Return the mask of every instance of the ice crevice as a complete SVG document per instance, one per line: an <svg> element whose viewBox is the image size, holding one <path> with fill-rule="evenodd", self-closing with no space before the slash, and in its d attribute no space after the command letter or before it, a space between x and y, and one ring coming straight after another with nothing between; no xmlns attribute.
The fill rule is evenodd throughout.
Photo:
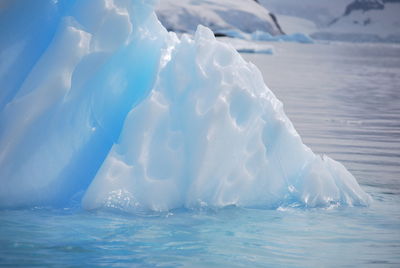
<svg viewBox="0 0 400 268"><path fill-rule="evenodd" d="M327 157L317 156L305 145L284 112L282 104L265 84L257 67L245 61L231 45L217 41L209 28L199 26L194 36L184 34L180 38L164 29L153 12L153 1L135 0L82 1L43 1L49 5L68 5L64 10L54 15L62 21L47 46L13 96L0 111L0 207L13 207L43 205L64 205L79 192L83 193L82 206L88 210L107 208L129 211L148 210L164 211L179 208L193 208L205 206L220 207L231 205L250 207L278 208L282 206L323 207L337 205L368 205L371 200L343 165ZM8 41L1 39L0 45Z"/></svg>

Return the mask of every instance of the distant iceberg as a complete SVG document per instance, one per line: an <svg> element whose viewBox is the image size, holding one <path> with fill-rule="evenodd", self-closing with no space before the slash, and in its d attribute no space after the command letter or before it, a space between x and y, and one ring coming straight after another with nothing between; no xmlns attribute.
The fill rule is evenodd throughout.
<svg viewBox="0 0 400 268"><path fill-rule="evenodd" d="M127 211L148 210L163 211L181 207L192 208L203 206L217 207L230 205L272 208L283 206L319 207L343 205L367 205L371 199L360 187L354 177L339 163L325 156L317 156L306 146L283 111L282 104L266 86L256 66L243 60L232 46L218 41L208 28L200 26L193 37L168 33L154 14L152 0L120 0L39 1L29 2L20 0L8 3L0 9L4 35L0 34L0 81L3 88L0 103L0 207L67 206L72 199L83 198L82 205L85 209L115 208ZM25 24L32 16L36 18L31 24ZM45 26L50 21L53 26Z"/></svg>
<svg viewBox="0 0 400 268"><path fill-rule="evenodd" d="M238 52L243 53L250 53L269 54L274 54L274 47L269 44L264 42L250 41L236 38L224 37L218 37L217 40L228 44L235 48Z"/></svg>
<svg viewBox="0 0 400 268"><path fill-rule="evenodd" d="M270 33L258 30L251 33L247 33L237 30L223 30L219 31L219 35L251 41L259 41L282 42L294 42L306 44L311 44L315 42L309 35L301 33L297 33L281 35L271 35Z"/></svg>

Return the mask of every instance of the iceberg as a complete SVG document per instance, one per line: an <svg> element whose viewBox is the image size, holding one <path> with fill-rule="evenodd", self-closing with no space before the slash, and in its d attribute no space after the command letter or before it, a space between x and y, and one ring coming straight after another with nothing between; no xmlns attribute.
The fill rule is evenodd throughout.
<svg viewBox="0 0 400 268"><path fill-rule="evenodd" d="M219 35L225 36L229 38L234 38L241 39L249 41L256 41L279 42L294 42L306 44L311 44L315 42L309 35L301 33L296 33L280 35L274 35L274 36L267 32L257 30L251 33L246 33L239 30L219 30Z"/></svg>
<svg viewBox="0 0 400 268"><path fill-rule="evenodd" d="M295 42L309 44L314 43L314 41L311 37L306 34L300 33L296 33L284 35L272 36L268 33L266 33L261 31L257 31L253 33L252 32L251 38L252 40L265 41L276 41Z"/></svg>
<svg viewBox="0 0 400 268"><path fill-rule="evenodd" d="M82 199L82 207L86 209L114 208L126 211L151 210L164 211L178 208L236 206L275 208L280 206L325 207L335 205L367 205L371 200L344 166L328 157L316 155L305 145L284 112L282 104L265 84L257 67L243 60L240 55L231 45L217 41L209 28L199 26L193 37L185 34L178 38L175 33L170 33L161 25L153 11L154 2L146 0L116 0L42 1L28 2L19 0L6 2L0 9L1 18L0 53L0 78L2 89L0 105L0 207L65 206L73 200ZM31 43L37 37L41 42ZM26 23L34 17L32 24Z"/></svg>
<svg viewBox="0 0 400 268"><path fill-rule="evenodd" d="M224 37L218 37L217 40L225 43L229 44L235 48L238 52L243 53L250 53L269 54L274 54L274 47L269 44L262 42L249 41L241 39L236 38Z"/></svg>

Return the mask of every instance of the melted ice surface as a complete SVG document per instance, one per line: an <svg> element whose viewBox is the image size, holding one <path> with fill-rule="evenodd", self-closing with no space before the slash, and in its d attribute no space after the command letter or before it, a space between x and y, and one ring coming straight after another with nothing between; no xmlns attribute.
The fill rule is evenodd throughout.
<svg viewBox="0 0 400 268"><path fill-rule="evenodd" d="M74 196L84 192L83 205L86 209L115 208L129 211L142 210L167 210L180 207L215 206L231 205L273 207L284 205L308 206L355 205L367 205L370 199L359 186L354 177L340 164L327 157L316 156L304 144L283 111L282 105L265 85L259 71L253 64L245 62L232 46L216 41L210 29L199 27L194 37L183 35L180 39L163 28L152 11L152 5L147 1L106 0L102 1L45 1L43 5L50 8L39 10L55 21L55 29L42 28L46 21L32 25L37 36L44 31L41 49L30 46L25 39L24 27L8 33L12 38L1 38L0 47L16 51L1 54L0 81L9 81L10 74L23 67L26 71L7 83L1 99L0 122L0 206L5 207L64 204ZM7 24L21 18L18 14L24 1L17 1L2 11ZM14 42L22 45L13 47Z"/></svg>
<svg viewBox="0 0 400 268"><path fill-rule="evenodd" d="M114 145L85 195L83 206L88 209L108 206L134 210L138 209L167 210L179 207L218 206L234 205L275 207L283 205L318 206L366 204L369 198L360 188L352 175L339 163L327 157L316 156L304 144L282 109L282 104L265 85L259 71L253 64L245 62L233 48L215 40L212 31L200 25L193 39L185 35L179 40L171 33L167 52L163 57L169 60L161 69L154 87L147 98L131 111L127 117L118 143Z"/></svg>

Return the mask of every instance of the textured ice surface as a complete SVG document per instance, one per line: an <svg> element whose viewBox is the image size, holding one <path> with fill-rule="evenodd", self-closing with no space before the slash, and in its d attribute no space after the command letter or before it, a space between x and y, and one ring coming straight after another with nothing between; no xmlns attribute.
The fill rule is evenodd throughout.
<svg viewBox="0 0 400 268"><path fill-rule="evenodd" d="M209 29L200 26L194 38L184 35L179 39L163 28L152 11L152 3L143 0L51 1L26 2L21 0L8 3L2 11L1 29L10 36L0 35L1 55L0 79L5 87L0 114L0 206L5 207L64 204L84 193L83 206L88 209L111 207L126 210L165 210L182 207L239 205L248 206L276 207L280 205L320 206L341 205L366 205L369 200L352 175L340 164L326 157L315 156L305 145L282 110L282 105L265 85L258 70L253 64L245 62L231 46L217 41ZM36 35L41 40L40 47L32 43ZM29 25L30 16L37 16L37 21ZM46 28L48 18L55 26ZM16 74L21 67L24 72Z"/></svg>
<svg viewBox="0 0 400 268"><path fill-rule="evenodd" d="M200 26L193 39L185 35L178 41L174 35L170 36L170 47L164 57L170 60L161 70L156 83L149 96L130 112L126 119L118 144L114 145L85 195L83 203L85 208L90 209L107 206L120 207L121 200L128 209L166 210L179 207L214 206L225 206L230 205L275 207L281 205L328 206L334 204L364 204L369 198L359 187L353 176L340 164L326 157L315 156L304 144L283 111L281 103L265 85L259 71L253 64L245 62L233 48L216 41L211 30Z"/></svg>
<svg viewBox="0 0 400 268"><path fill-rule="evenodd" d="M57 1L36 1L28 2L22 0L9 3L2 12L0 29L8 35L0 34L1 55L0 82L6 94L2 95L0 117L0 206L14 206L65 203L76 193L85 190L99 168L113 143L117 141L125 117L134 104L150 90L158 68L165 32L151 12L152 8L148 1ZM53 26L47 26L50 21Z"/></svg>

